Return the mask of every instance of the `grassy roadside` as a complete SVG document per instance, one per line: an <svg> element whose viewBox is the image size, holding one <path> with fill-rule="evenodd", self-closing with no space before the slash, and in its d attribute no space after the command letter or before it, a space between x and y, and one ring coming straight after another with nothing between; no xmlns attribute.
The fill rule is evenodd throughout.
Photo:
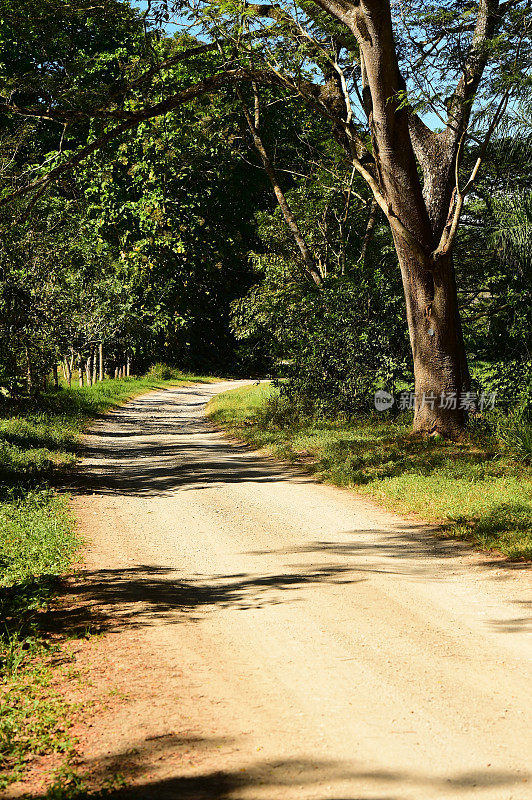
<svg viewBox="0 0 532 800"><path fill-rule="evenodd" d="M462 443L425 441L411 436L409 420L392 422L376 417L361 421L341 422L287 420L286 411L275 402L276 390L267 383L233 390L216 396L208 404L208 413L213 422L256 447L264 447L277 456L303 464L321 479L342 486L352 487L389 509L403 513L415 513L427 521L440 523L444 535L468 540L481 549L499 551L512 560L532 559L532 467L519 463L488 444L472 440Z"/></svg>
<svg viewBox="0 0 532 800"><path fill-rule="evenodd" d="M50 636L42 627L43 614L54 602L60 587L60 577L71 567L80 545L67 507L68 497L55 493L51 486L54 474L74 463L80 434L91 418L135 396L152 389L184 384L197 380L209 381L214 379L180 373L172 380L162 381L148 377L104 381L92 387L65 389L43 394L38 400L0 405L0 790L21 777L31 756L54 752L71 753L74 744L68 730L70 709L54 686L59 676L69 669L68 654L59 635Z"/></svg>

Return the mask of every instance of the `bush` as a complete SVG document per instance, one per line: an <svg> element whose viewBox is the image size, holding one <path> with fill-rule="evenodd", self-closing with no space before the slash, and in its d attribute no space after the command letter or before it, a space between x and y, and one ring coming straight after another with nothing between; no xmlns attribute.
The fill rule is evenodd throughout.
<svg viewBox="0 0 532 800"><path fill-rule="evenodd" d="M509 452L513 455L520 461L528 464L532 464L532 421L527 417L519 413L515 413L506 417L502 416L498 419L496 429L496 434L501 447Z"/></svg>
<svg viewBox="0 0 532 800"><path fill-rule="evenodd" d="M288 397L275 392L268 399L263 408L257 414L257 419L267 427L282 429L289 427L297 427L302 425L309 420L309 416L312 416L313 409L305 406L304 402L292 400Z"/></svg>
<svg viewBox="0 0 532 800"><path fill-rule="evenodd" d="M146 378L156 381L163 381L177 379L182 377L182 373L178 370L168 365L161 362L157 362L151 366L146 374Z"/></svg>
<svg viewBox="0 0 532 800"><path fill-rule="evenodd" d="M287 365L287 381L281 385L281 393L291 401L304 406L303 412L324 416L369 414L373 409L375 391L381 387L394 392L398 383L410 377L408 341L399 301L383 292L377 297L373 289L347 280L337 280L310 300L307 319L293 338L293 357Z"/></svg>
<svg viewBox="0 0 532 800"><path fill-rule="evenodd" d="M532 413L532 360L512 360L476 364L473 371L473 377L478 393L484 392L487 394L496 393L496 405L502 410L513 414Z"/></svg>

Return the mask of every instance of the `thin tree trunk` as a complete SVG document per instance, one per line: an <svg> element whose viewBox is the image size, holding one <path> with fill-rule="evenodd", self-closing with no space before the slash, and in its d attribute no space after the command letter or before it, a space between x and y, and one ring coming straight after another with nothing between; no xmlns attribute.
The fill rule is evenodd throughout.
<svg viewBox="0 0 532 800"><path fill-rule="evenodd" d="M26 345L25 349L26 365L26 370L27 388L28 396L32 394L34 386L30 355L29 353L29 349Z"/></svg>
<svg viewBox="0 0 532 800"><path fill-rule="evenodd" d="M91 357L89 356L86 361L85 364L86 382L89 387L91 384Z"/></svg>
<svg viewBox="0 0 532 800"><path fill-rule="evenodd" d="M59 388L59 384L58 367L57 363L54 363L53 368L52 366L54 384L54 388L57 389Z"/></svg>
<svg viewBox="0 0 532 800"><path fill-rule="evenodd" d="M127 354L126 367L126 377L130 377L130 358L129 354Z"/></svg>
<svg viewBox="0 0 532 800"><path fill-rule="evenodd" d="M253 139L254 145L261 158L265 170L271 183L280 208L286 223L296 243L302 257L306 274L310 277L317 286L322 286L322 276L316 265L315 260L298 225L297 221L280 186L276 171L260 136L259 131L259 101L257 88L254 84L255 104L255 117L252 117L243 99L242 93L237 85L237 93L241 102L246 120Z"/></svg>
<svg viewBox="0 0 532 800"><path fill-rule="evenodd" d="M98 350L99 366L99 382L103 381L104 377L103 351L103 343L101 342L100 341Z"/></svg>
<svg viewBox="0 0 532 800"><path fill-rule="evenodd" d="M378 205L374 199L371 203L369 216L360 253L358 260L359 264L364 264L368 247L374 232L376 220L378 212Z"/></svg>
<svg viewBox="0 0 532 800"><path fill-rule="evenodd" d="M71 366L68 359L64 357L62 364L64 379L70 388L71 387L72 373Z"/></svg>
<svg viewBox="0 0 532 800"><path fill-rule="evenodd" d="M92 368L92 385L95 385L97 381L97 352L95 348L94 347L91 354Z"/></svg>
<svg viewBox="0 0 532 800"><path fill-rule="evenodd" d="M79 386L83 388L83 375L84 365L81 355L79 358Z"/></svg>
<svg viewBox="0 0 532 800"><path fill-rule="evenodd" d="M73 348L72 347L71 354L69 364L69 387L71 386L72 376L73 376L74 364L75 357Z"/></svg>
<svg viewBox="0 0 532 800"><path fill-rule="evenodd" d="M340 268L340 274L343 276L346 272L346 255L345 238L344 222L340 220L338 224L339 244L340 247L338 260ZM324 277L326 277L326 272L324 272ZM326 226L325 231L326 233Z"/></svg>

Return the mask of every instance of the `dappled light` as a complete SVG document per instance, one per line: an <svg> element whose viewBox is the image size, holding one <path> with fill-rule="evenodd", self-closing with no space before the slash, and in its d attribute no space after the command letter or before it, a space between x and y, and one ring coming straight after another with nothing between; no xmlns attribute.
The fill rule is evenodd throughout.
<svg viewBox="0 0 532 800"><path fill-rule="evenodd" d="M154 740L140 740L134 743L132 752L114 753L95 763L83 763L82 767L97 785L110 780L110 787L118 770L126 784L124 788L108 788L104 796L112 800L228 800L239 797L252 797L255 790L262 797L293 797L294 789L315 800L330 800L330 783L335 785L334 800L397 800L405 787L418 791L453 791L457 796L488 787L511 791L516 782L515 775L501 771L489 770L440 776L414 769L410 771L368 770L362 764L325 761L318 759L289 759L277 761L257 760L251 763L245 762L232 770L208 771L162 779L144 780L142 776L144 766L143 760L161 759L170 754L194 753L199 757L208 757L210 750L231 743L218 740L201 739L167 735ZM74 790L69 797L98 797L98 791L92 792L83 790L78 793ZM31 800L38 800L39 795L31 795ZM357 784L365 788L357 790Z"/></svg>
<svg viewBox="0 0 532 800"><path fill-rule="evenodd" d="M186 405L177 408L173 405L174 395L170 393L148 396L112 413L101 426L93 426L87 437L80 468L69 477L68 488L76 492L116 493L139 495L156 495L242 481L268 482L295 479L295 471L284 465L274 464L267 457L251 454L244 444L230 443L214 433L210 422L198 413L210 397L209 390L198 387L187 399ZM309 480L306 476L300 475L299 480Z"/></svg>
<svg viewBox="0 0 532 800"><path fill-rule="evenodd" d="M272 4L241 0L3 0L0 18L0 793L17 800L529 800L532 522L532 20L530 0L280 0Z"/></svg>

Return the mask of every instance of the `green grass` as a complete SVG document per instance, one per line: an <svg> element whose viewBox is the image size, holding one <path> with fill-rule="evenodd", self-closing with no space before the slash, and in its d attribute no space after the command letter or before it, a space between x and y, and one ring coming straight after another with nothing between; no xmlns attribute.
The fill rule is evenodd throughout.
<svg viewBox="0 0 532 800"><path fill-rule="evenodd" d="M29 755L47 754L54 752L63 754L68 758L73 752L75 742L69 731L71 724L70 718L74 709L53 686L59 667L65 660L64 649L46 642L42 637L26 636L22 638L14 636L3 643L3 654L2 675L3 691L0 703L0 755L3 769L0 775L0 788L4 788L24 775ZM58 652L61 657L58 665Z"/></svg>
<svg viewBox="0 0 532 800"><path fill-rule="evenodd" d="M184 384L193 380L214 380L187 374L173 374L172 380L163 381L152 375L141 379L107 380L94 386L46 392L37 399L14 402L0 401L0 790L21 777L29 758L40 753L61 752L68 757L74 745L68 731L70 707L53 686L66 656L61 640L52 640L43 627L44 612L55 602L61 587L61 576L70 569L80 546L68 508L68 497L56 493L52 487L54 475L74 463L80 435L90 419L140 393L165 386Z"/></svg>
<svg viewBox="0 0 532 800"><path fill-rule="evenodd" d="M342 486L352 487L389 509L405 513L416 513L421 519L441 524L444 535L468 540L483 549L499 551L512 560L532 559L532 468L486 441L470 439L461 443L427 441L410 435L410 420L388 421L377 416L357 421L329 421L299 420L287 405L277 401L277 391L269 383L229 391L215 397L209 402L208 413L214 422L256 447L264 447L277 456L301 463L323 480Z"/></svg>

